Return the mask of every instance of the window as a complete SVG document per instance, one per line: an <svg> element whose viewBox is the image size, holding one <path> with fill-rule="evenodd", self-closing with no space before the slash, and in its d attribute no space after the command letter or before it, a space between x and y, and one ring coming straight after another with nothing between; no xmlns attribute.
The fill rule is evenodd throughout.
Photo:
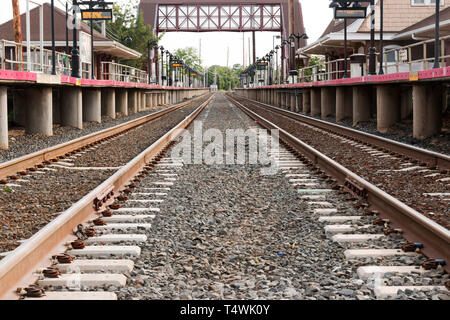
<svg viewBox="0 0 450 320"><path fill-rule="evenodd" d="M434 5L436 4L436 0L411 0L411 5L414 6L427 6ZM441 6L444 6L445 4L445 0L441 0L440 3Z"/></svg>

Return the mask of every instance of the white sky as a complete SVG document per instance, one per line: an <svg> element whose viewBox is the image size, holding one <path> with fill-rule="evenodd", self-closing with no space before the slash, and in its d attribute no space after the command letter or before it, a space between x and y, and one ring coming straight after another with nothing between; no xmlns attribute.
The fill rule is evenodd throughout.
<svg viewBox="0 0 450 320"><path fill-rule="evenodd" d="M202 50L201 54L204 65L227 65L227 48L229 48L229 65L231 66L236 63L243 64L243 34L231 32L191 33L183 33L167 33L163 38L161 44L170 51L174 51L178 48L182 48L190 46L199 48L200 38L202 43ZM308 43L313 42L321 35L332 18L332 9L328 8L330 0L299 0L302 3L304 23L309 38ZM273 48L273 36L278 33L266 32L256 32L256 53L258 57L266 54ZM12 19L12 0L0 0L1 5L0 18L0 24L11 19ZM251 37L251 33L245 33L246 66L248 63L248 38ZM20 8L22 13L25 12L26 4L26 0L20 0ZM63 2L65 5L65 0L55 0L55 5L64 9ZM114 2L121 3L128 2L128 0L113 0ZM39 3L50 1L40 0L33 0ZM30 2L30 8L35 7Z"/></svg>

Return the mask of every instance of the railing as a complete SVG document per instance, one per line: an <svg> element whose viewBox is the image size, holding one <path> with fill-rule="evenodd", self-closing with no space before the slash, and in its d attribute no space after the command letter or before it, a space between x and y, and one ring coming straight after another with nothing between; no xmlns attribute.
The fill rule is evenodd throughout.
<svg viewBox="0 0 450 320"><path fill-rule="evenodd" d="M327 62L317 65L311 67L307 67L299 70L299 74L298 81L303 82L322 81L342 78L344 75L344 68L343 70L344 63L344 59L339 59ZM350 77L350 61L351 60L347 59L347 73Z"/></svg>
<svg viewBox="0 0 450 320"><path fill-rule="evenodd" d="M7 70L12 70L36 72L51 74L52 68L52 51L47 49L42 49L38 46L30 45L30 58L28 61L27 52L27 48L26 44L22 44L6 40L0 40L0 54L1 68ZM55 56L56 58L56 73L59 75L70 75L71 69L71 56L64 53L56 52Z"/></svg>
<svg viewBox="0 0 450 320"><path fill-rule="evenodd" d="M26 43L22 44L6 40L0 40L0 68L6 70L27 71L47 74L51 74L52 70L52 51L47 49L41 50L40 46L30 45L30 59L28 62ZM72 71L71 64L72 60L70 55L56 51L55 54L55 58L56 75L66 75L70 76ZM91 63L81 62L81 69L80 71L82 78L90 78Z"/></svg>
<svg viewBox="0 0 450 320"><path fill-rule="evenodd" d="M384 50L383 68L384 74L404 72L415 72L432 69L434 65L434 40L426 40L406 46ZM344 58L331 61L322 63L312 67L303 68L299 70L298 82L306 82L330 80L342 78L344 74L343 67ZM450 44L449 46L450 36L445 36L440 38L441 45L439 62L441 67L450 66ZM348 77L367 76L368 64L368 58L365 64L351 64L350 58L347 63L347 71ZM379 58L379 54L377 54L376 71L378 73L380 67Z"/></svg>
<svg viewBox="0 0 450 320"><path fill-rule="evenodd" d="M434 65L434 48L435 40L427 40L398 48L389 49L384 51L384 55L383 70L385 74L403 72L415 72L432 69ZM450 60L447 63L447 59L450 59L450 54L446 47L446 42L450 41L450 36L440 37L440 49L441 49L439 62L441 67L444 67L450 64ZM394 57L395 61L389 61L391 57Z"/></svg>
<svg viewBox="0 0 450 320"><path fill-rule="evenodd" d="M115 63L111 62L102 62L102 72L101 74L102 80L108 80L128 82L143 83L147 83L148 79L148 75L145 71L141 70L125 65Z"/></svg>

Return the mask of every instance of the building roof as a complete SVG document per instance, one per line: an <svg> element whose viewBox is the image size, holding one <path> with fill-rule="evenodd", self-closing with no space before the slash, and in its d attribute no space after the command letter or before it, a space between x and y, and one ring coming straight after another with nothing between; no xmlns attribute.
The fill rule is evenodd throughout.
<svg viewBox="0 0 450 320"><path fill-rule="evenodd" d="M94 51L107 53L123 59L132 59L141 57L140 53L104 36L94 29L93 33L94 39ZM57 47L65 46L66 36L66 12L56 7L55 8L55 40ZM30 38L33 44L35 44L40 41L40 9L39 6L30 10ZM51 41L51 6L48 2L43 4L44 21L43 36L44 45L47 46ZM14 41L14 33L13 20L10 20L0 25L0 39ZM27 40L26 29L26 15L25 13L21 15L22 36L24 42ZM80 31L84 32L90 35L90 26L82 21L80 24L81 30L78 31L78 40ZM73 30L69 30L68 39L71 46L73 37Z"/></svg>
<svg viewBox="0 0 450 320"><path fill-rule="evenodd" d="M410 38L416 36L434 38L436 14L432 14L426 18L400 31L393 39L401 39ZM439 19L439 29L441 36L450 34L450 7L440 10Z"/></svg>

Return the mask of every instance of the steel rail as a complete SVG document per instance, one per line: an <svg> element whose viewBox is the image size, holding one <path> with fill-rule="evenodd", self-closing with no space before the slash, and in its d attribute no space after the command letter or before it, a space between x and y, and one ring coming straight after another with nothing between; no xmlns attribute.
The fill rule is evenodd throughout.
<svg viewBox="0 0 450 320"><path fill-rule="evenodd" d="M205 97L209 92L196 98L167 108L151 114L123 123L116 126L99 131L61 144L37 151L9 161L0 164L0 179L3 179L18 172L22 171L35 166L41 163L77 150L99 141L122 133L156 119Z"/></svg>
<svg viewBox="0 0 450 320"><path fill-rule="evenodd" d="M240 96L236 96L236 98L246 100L254 104L263 106L294 120L302 122L324 130L329 131L354 140L374 146L380 149L386 150L390 152L395 152L409 158L415 159L428 164L432 167L436 167L445 170L450 170L450 156L416 147L403 143L384 138L376 135L360 131L335 124L303 115L274 106L263 103Z"/></svg>
<svg viewBox="0 0 450 320"><path fill-rule="evenodd" d="M391 221L391 226L395 228L401 228L403 232L402 236L409 241L414 242L419 242L424 244L423 253L430 258L443 259L448 263L443 267L448 273L450 270L450 231L405 204L367 181L335 161L313 148L294 136L261 116L250 110L230 96L227 96L231 101L252 119L257 120L259 124L268 129L275 129L279 130L279 135L281 139L296 150L304 155L313 163L338 181L339 185L343 185L349 180L365 190L367 195L366 199L374 208L380 212L380 216L389 218Z"/></svg>
<svg viewBox="0 0 450 320"><path fill-rule="evenodd" d="M29 285L31 281L35 281L37 277L30 276L30 272L37 269L38 267L47 265L52 254L60 253L69 236L77 225L87 220L97 212L94 208L93 203L96 199L107 191L112 189L115 195L120 190L146 165L162 150L183 133L180 129L186 128L200 113L210 102L214 98L214 94L193 112L162 137L137 156L113 175L76 203L35 234L29 239L0 261L0 299L17 299L18 297L15 292L16 287L25 287ZM108 205L111 201L104 204Z"/></svg>

